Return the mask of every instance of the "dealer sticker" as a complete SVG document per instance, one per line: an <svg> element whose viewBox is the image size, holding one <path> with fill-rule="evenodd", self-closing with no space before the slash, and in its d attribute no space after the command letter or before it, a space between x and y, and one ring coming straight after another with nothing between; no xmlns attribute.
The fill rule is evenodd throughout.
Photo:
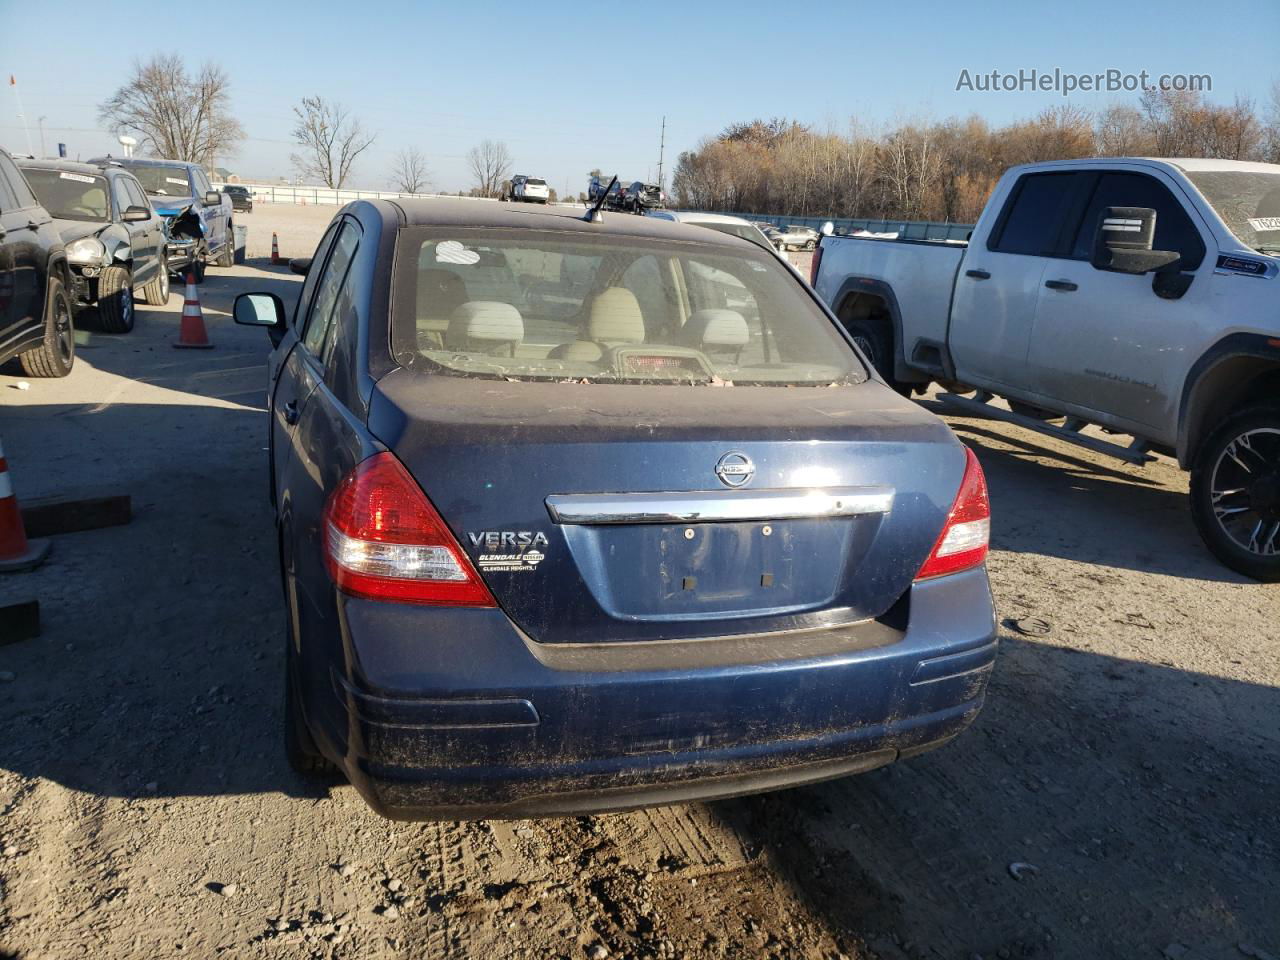
<svg viewBox="0 0 1280 960"><path fill-rule="evenodd" d="M183 187L189 186L189 180L167 177L166 176L165 182Z"/></svg>
<svg viewBox="0 0 1280 960"><path fill-rule="evenodd" d="M1267 217L1263 218L1251 218L1247 220L1248 224L1255 230L1260 232L1280 230L1280 217Z"/></svg>
<svg viewBox="0 0 1280 960"><path fill-rule="evenodd" d="M473 547L483 551L476 558L477 567L486 571L515 573L532 571L545 559L545 555L537 548L548 544L548 537L540 531L485 531L467 533Z"/></svg>
<svg viewBox="0 0 1280 960"><path fill-rule="evenodd" d="M60 179L91 184L95 182L95 177L87 175L73 173L61 172L59 175Z"/></svg>

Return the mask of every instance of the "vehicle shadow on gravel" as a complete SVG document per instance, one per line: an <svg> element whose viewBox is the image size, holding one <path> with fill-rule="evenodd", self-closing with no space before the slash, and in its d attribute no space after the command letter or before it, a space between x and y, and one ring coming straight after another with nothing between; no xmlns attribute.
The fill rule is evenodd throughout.
<svg viewBox="0 0 1280 960"><path fill-rule="evenodd" d="M802 902L827 919L832 935L865 942L884 957L1153 957L1171 943L1186 945L1197 958L1238 957L1237 943L1252 943L1274 952L1280 943L1280 914L1274 909L1280 881L1280 821L1273 802L1280 785L1280 689L1097 655L1006 636L985 709L974 727L939 751L858 777L791 791L713 804L714 811L784 876Z"/></svg>
<svg viewBox="0 0 1280 960"><path fill-rule="evenodd" d="M1189 498L1183 490L1172 490L1135 470L1127 473L1020 437L1011 430L993 429L981 423L949 420L960 439L974 448L986 472L993 506L993 549L1052 556L1108 567L1225 583L1255 582L1226 568L1208 551L1191 521ZM1048 466L1034 458L1048 458L1056 462Z"/></svg>

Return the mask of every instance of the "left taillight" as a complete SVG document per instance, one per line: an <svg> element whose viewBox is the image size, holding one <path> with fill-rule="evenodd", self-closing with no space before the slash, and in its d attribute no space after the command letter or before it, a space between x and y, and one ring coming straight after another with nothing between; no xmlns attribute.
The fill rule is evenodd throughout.
<svg viewBox="0 0 1280 960"><path fill-rule="evenodd" d="M352 596L395 602L452 606L495 607L492 595L428 498L398 459L387 451L360 462L340 483L328 499L324 512L325 558L329 574L337 588Z"/></svg>
<svg viewBox="0 0 1280 960"><path fill-rule="evenodd" d="M948 514L945 526L928 558L916 576L917 581L959 572L979 566L985 561L989 548L990 524L990 503L984 473L974 453L966 447L966 466L960 489Z"/></svg>

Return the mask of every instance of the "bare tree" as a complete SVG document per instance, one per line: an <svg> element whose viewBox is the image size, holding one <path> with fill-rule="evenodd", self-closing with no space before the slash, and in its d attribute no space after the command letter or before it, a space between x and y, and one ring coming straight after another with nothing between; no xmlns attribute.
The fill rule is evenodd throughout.
<svg viewBox="0 0 1280 960"><path fill-rule="evenodd" d="M317 96L305 98L293 108L296 120L293 134L295 142L303 148L301 153L292 155L291 160L303 175L319 179L328 187L338 189L345 185L355 160L374 143L376 135L365 131L359 120L351 116L348 110L339 103Z"/></svg>
<svg viewBox="0 0 1280 960"><path fill-rule="evenodd" d="M430 184L429 173L425 155L416 148L410 147L400 150L393 159L391 183L398 191L406 193L417 193L423 191Z"/></svg>
<svg viewBox="0 0 1280 960"><path fill-rule="evenodd" d="M244 136L243 128L229 113L229 78L217 64L205 63L196 74L188 74L181 55L156 55L148 62L135 61L129 80L99 106L99 119L115 133L129 133L137 136L144 151L165 158L198 163L210 168L216 156L233 153Z"/></svg>
<svg viewBox="0 0 1280 960"><path fill-rule="evenodd" d="M475 182L472 194L481 197L498 197L503 181L508 178L512 163L512 159L506 145L499 141L493 141L486 139L467 153L467 162Z"/></svg>

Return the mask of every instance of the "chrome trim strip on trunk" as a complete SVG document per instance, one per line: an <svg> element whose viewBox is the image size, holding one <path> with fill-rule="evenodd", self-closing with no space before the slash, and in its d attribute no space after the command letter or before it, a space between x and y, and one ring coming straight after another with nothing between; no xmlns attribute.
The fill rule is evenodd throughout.
<svg viewBox="0 0 1280 960"><path fill-rule="evenodd" d="M813 489L793 489L740 491L558 495L548 496L545 502L552 520L559 524L619 524L760 521L836 517L888 513L893 505L894 490L886 485Z"/></svg>

